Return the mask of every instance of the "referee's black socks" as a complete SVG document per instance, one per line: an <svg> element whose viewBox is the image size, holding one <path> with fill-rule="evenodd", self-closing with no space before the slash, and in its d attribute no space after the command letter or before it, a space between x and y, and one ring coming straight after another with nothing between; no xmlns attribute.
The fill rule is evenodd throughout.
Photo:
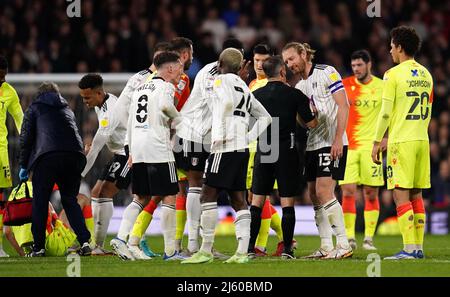
<svg viewBox="0 0 450 297"><path fill-rule="evenodd" d="M294 207L283 207L282 210L282 229L283 233L284 249L283 253L291 253L292 249L292 244L293 236L295 225L296 220Z"/></svg>
<svg viewBox="0 0 450 297"><path fill-rule="evenodd" d="M261 218L262 208L255 206L252 205L250 208L251 217L250 234L250 238L248 250L249 253L254 253L254 250L257 237L260 229L261 223Z"/></svg>

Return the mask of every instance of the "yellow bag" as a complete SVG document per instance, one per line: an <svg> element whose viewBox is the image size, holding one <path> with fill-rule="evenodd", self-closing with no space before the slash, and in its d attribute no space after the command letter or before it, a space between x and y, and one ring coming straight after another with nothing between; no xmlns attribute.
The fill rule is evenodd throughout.
<svg viewBox="0 0 450 297"><path fill-rule="evenodd" d="M66 255L68 248L72 246L76 239L76 236L73 231L66 227L61 220L57 219L55 223L55 226L52 232L46 237L46 241L45 245L46 255L51 256L62 256Z"/></svg>
<svg viewBox="0 0 450 297"><path fill-rule="evenodd" d="M24 247L31 245L33 242L33 236L31 230L31 223L28 223L21 226L11 226L13 232L17 242L19 246ZM26 196L25 191L25 183L23 183L20 188L16 187L13 189L7 201L12 201L15 195L17 200ZM30 194L31 194L33 189L31 181L26 181Z"/></svg>

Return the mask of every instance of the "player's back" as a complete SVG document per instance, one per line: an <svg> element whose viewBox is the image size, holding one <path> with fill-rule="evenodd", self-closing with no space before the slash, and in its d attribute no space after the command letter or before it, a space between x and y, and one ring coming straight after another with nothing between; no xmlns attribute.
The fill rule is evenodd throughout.
<svg viewBox="0 0 450 297"><path fill-rule="evenodd" d="M143 84L134 92L130 109L130 120L129 118L131 133L131 144L130 151L133 157L133 163L162 163L174 161L170 140L170 133L169 118L162 112L162 106L167 102L173 105L173 95L175 91L173 84L166 82L161 77L155 77L150 81Z"/></svg>
<svg viewBox="0 0 450 297"><path fill-rule="evenodd" d="M343 79L343 82L347 95L348 100L350 105L349 112L348 122L346 130L349 143L349 149L356 149L361 148L372 149L373 141L375 134L375 129L374 129L381 107L383 84L383 80L373 75L371 79L368 83L361 83L354 75Z"/></svg>
<svg viewBox="0 0 450 297"><path fill-rule="evenodd" d="M180 112L182 113L183 119L182 123L177 128L177 135L181 138L199 143L205 142L204 138L211 128L211 112L208 103L209 98L208 94L208 90L211 90L213 85L214 80L218 74L217 62L213 62L206 65L198 72L194 81L194 85L188 100L186 102Z"/></svg>
<svg viewBox="0 0 450 297"><path fill-rule="evenodd" d="M129 110L132 99L133 94L135 90L149 79L154 76L153 72L149 69L145 69L135 74L129 78L126 85L118 98L117 106L118 106L115 110L115 115L117 119L125 125L127 125L129 113Z"/></svg>
<svg viewBox="0 0 450 297"><path fill-rule="evenodd" d="M391 120L389 126L389 143L397 143L409 141L424 140L428 141L428 125L430 121L433 96L432 92L433 88L433 83L431 75L425 67L413 60L407 60L387 71L384 76L383 100L388 100L393 101L393 111Z"/></svg>
<svg viewBox="0 0 450 297"><path fill-rule="evenodd" d="M214 91L213 100L211 100L212 120L212 141L227 139L226 140L225 146L219 149L222 152L242 149L248 147L247 135L249 127L252 100L256 100L248 87L240 77L231 73L218 75L214 82ZM213 145L211 149L212 152L217 151L217 147ZM221 120L225 119L225 123Z"/></svg>

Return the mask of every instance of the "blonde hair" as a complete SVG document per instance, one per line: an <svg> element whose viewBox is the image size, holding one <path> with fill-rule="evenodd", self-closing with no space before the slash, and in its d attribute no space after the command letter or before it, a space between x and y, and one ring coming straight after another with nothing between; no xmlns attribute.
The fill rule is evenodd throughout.
<svg viewBox="0 0 450 297"><path fill-rule="evenodd" d="M224 50L223 50L221 54L220 53L219 61L228 67L232 72L236 72L240 69L243 58L243 57L242 53L238 50L234 48L228 48Z"/></svg>
<svg viewBox="0 0 450 297"><path fill-rule="evenodd" d="M306 54L307 61L310 62L313 60L316 50L312 49L310 45L307 43L291 42L287 44L286 44L282 50L283 52L291 48L294 48L297 52L299 54L305 52Z"/></svg>

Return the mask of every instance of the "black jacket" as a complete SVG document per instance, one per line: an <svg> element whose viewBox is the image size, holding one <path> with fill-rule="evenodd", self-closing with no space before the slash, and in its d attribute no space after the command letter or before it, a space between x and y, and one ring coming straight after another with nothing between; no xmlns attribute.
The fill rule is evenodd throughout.
<svg viewBox="0 0 450 297"><path fill-rule="evenodd" d="M19 163L22 168L32 170L34 164L38 158L45 154L52 152L72 152L80 155L80 162L87 162L83 152L83 147L82 140L77 128L74 114L68 105L67 101L56 92L46 92L39 95L32 103L26 112L24 116L20 137L20 158Z"/></svg>

